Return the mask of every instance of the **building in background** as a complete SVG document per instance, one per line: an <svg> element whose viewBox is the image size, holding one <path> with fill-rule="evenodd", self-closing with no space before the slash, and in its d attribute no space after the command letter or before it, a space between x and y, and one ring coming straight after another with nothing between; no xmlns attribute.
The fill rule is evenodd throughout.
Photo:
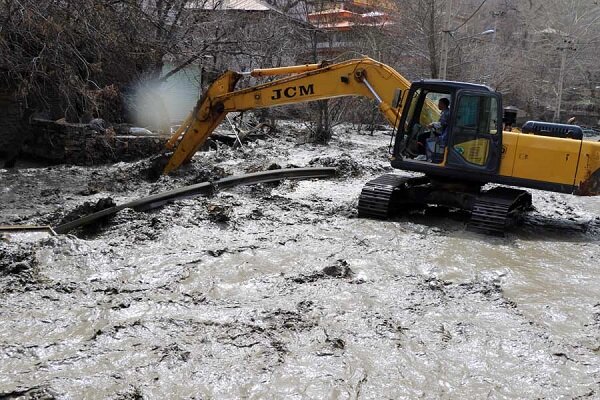
<svg viewBox="0 0 600 400"><path fill-rule="evenodd" d="M357 42L363 36L371 31L381 30L393 23L392 14L394 8L392 2L367 0L350 0L346 1L325 1L313 11L307 15L307 21L322 32L317 45L319 58L328 58L357 48Z"/></svg>

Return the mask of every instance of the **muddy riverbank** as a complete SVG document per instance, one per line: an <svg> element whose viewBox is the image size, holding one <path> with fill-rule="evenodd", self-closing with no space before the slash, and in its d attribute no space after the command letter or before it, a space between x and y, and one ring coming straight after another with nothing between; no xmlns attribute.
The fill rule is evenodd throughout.
<svg viewBox="0 0 600 400"><path fill-rule="evenodd" d="M0 170L1 196L0 224L15 223L56 224L82 204L108 198L119 204L150 194L229 175L280 167L333 166L340 168L336 179L293 182L231 189L211 197L182 200L148 213L124 210L106 222L68 235L25 241L15 237L0 241L0 393L7 398L149 398L237 399L242 398L380 399L387 398L594 398L600 396L600 199L532 191L536 209L507 238L493 238L466 232L464 217L434 209L384 222L356 218L357 196L366 181L391 170L387 161L388 134L362 135L347 127L339 127L329 147L301 144L293 125L283 126L281 133L234 150L226 146L198 154L190 164L169 177L153 178L150 160L99 167L62 166Z"/></svg>

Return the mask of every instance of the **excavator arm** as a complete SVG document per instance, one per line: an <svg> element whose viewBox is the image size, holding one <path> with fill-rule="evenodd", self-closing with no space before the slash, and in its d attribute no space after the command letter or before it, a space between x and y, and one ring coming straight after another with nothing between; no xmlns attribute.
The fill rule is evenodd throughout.
<svg viewBox="0 0 600 400"><path fill-rule="evenodd" d="M193 111L166 144L167 148L174 151L164 170L166 175L190 159L229 112L242 111L347 96L364 96L376 100L382 113L393 127L397 125L402 108L402 99L395 97L408 92L411 83L392 68L369 58L362 58L334 64L314 64L266 69L258 69L245 74L227 71L213 82L199 101ZM290 75L284 78L236 91L235 87L240 78L245 75L250 75L255 77L285 75ZM427 104L429 122L437 120L439 113L433 104Z"/></svg>

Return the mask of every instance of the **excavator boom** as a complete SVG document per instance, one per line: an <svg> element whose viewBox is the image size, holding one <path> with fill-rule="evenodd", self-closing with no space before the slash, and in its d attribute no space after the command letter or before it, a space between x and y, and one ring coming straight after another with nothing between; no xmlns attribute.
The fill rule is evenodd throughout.
<svg viewBox="0 0 600 400"><path fill-rule="evenodd" d="M175 150L163 172L167 174L189 160L229 112L257 109L345 96L364 96L376 100L382 113L393 127L397 125L402 108L401 100L394 106L394 96L407 92L411 85L409 81L392 68L369 58L361 58L335 64L312 64L288 67L255 70L247 74L253 76L269 76L295 74L278 80L236 91L234 86L244 74L228 71L213 82L190 115L168 141L167 148ZM429 122L437 120L439 112L433 103L427 103Z"/></svg>

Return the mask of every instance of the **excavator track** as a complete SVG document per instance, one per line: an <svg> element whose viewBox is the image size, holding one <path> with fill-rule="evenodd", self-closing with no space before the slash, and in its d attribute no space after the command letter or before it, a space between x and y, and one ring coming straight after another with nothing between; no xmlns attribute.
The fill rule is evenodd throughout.
<svg viewBox="0 0 600 400"><path fill-rule="evenodd" d="M497 187L483 193L477 197L473 205L471 217L466 230L493 235L503 236L508 228L513 225L520 214L527 209L531 207L531 196L528 192L521 190L502 187Z"/></svg>
<svg viewBox="0 0 600 400"><path fill-rule="evenodd" d="M400 207L407 207L414 203L406 195L413 186L420 185L430 182L428 177L409 177L392 174L387 174L381 176L366 183L360 195L358 205L358 215L361 217L384 219L400 211Z"/></svg>
<svg viewBox="0 0 600 400"><path fill-rule="evenodd" d="M501 236L515 223L522 213L531 207L531 195L527 191L503 187L497 187L484 192L469 190L450 191L431 184L429 178L425 177L412 178L393 174L386 174L366 183L359 197L358 208L359 217L385 219L399 212L403 207L408 208L430 204L435 204L452 208L460 208L471 212L471 218L466 228L470 231Z"/></svg>
<svg viewBox="0 0 600 400"><path fill-rule="evenodd" d="M366 217L383 219L388 217L395 211L397 206L394 201L395 191L406 185L410 178L392 174L386 174L370 181L366 183L360 194L358 205L358 213L359 217Z"/></svg>

